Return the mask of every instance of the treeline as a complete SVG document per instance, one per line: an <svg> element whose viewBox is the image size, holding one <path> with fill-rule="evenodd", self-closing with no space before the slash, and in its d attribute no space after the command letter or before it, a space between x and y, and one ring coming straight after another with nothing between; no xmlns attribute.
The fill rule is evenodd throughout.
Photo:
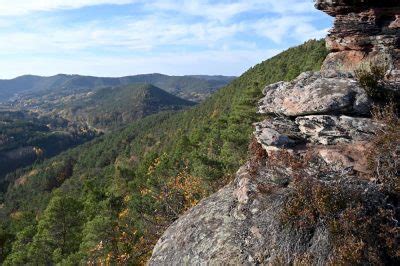
<svg viewBox="0 0 400 266"><path fill-rule="evenodd" d="M260 120L256 113L256 105L264 85L282 80L291 80L303 71L318 70L326 54L324 41L310 41L300 46L293 48L252 68L203 103L188 110L175 113L163 113L147 117L116 133L108 134L42 163L7 176L11 182L0 209L0 255L4 265L39 264L119 263L137 264L145 262L151 254L152 247L168 225L172 223L180 214L229 181L234 173L246 160L253 122Z"/></svg>

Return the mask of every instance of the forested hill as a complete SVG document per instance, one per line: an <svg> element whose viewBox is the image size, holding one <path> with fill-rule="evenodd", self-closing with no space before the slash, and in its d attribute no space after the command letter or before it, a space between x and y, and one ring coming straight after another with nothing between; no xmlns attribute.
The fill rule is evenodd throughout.
<svg viewBox="0 0 400 266"><path fill-rule="evenodd" d="M94 128L98 130L108 130L117 128L149 115L164 111L175 111L187 107L193 106L196 103L182 99L164 91L150 84L134 84L117 87L103 88L95 91L77 99L73 99L66 102L60 102L52 106L52 112L60 114L64 117L71 121L76 121Z"/></svg>
<svg viewBox="0 0 400 266"><path fill-rule="evenodd" d="M300 46L293 48L255 66L201 104L190 109L176 113L163 113L147 117L118 132L106 135L30 168L8 176L9 186L0 209L0 253L5 265L14 265L30 263L39 264L121 263L133 264L142 263L148 259L153 246L165 228L173 222L183 212L230 180L231 176L245 160L252 130L252 123L258 120L255 110L256 103L261 96L261 91L265 84L292 79L302 72L319 69L326 55L325 44L321 41L310 41Z"/></svg>
<svg viewBox="0 0 400 266"><path fill-rule="evenodd" d="M0 102L9 100L18 95L41 96L45 96L51 93L68 95L68 94L79 91L104 87L110 87L141 83L147 83L158 87L177 96L190 100L200 101L211 95L211 93L229 83L236 77L224 76L171 76L159 74L148 74L122 77L118 78L96 77L90 76L70 75L60 74L55 76L45 77L30 75L21 76L10 80L0 80Z"/></svg>
<svg viewBox="0 0 400 266"><path fill-rule="evenodd" d="M72 123L60 117L54 117L40 116L35 113L23 111L9 110L0 110L0 189L3 190L2 182L6 174L16 170L16 169L30 165L37 161L54 156L67 149L76 146L92 139L98 134L94 131L86 127L79 124Z"/></svg>
<svg viewBox="0 0 400 266"><path fill-rule="evenodd" d="M42 106L47 115L40 115L36 112L30 112L22 110L0 110L0 187L6 174L15 170L32 164L45 158L51 157L94 138L100 131L105 132L118 129L137 120L149 115L164 111L174 111L193 106L195 103L177 97L149 84L135 84L118 87L102 88L90 93L84 94L79 97L72 97L67 100L48 102L43 102Z"/></svg>

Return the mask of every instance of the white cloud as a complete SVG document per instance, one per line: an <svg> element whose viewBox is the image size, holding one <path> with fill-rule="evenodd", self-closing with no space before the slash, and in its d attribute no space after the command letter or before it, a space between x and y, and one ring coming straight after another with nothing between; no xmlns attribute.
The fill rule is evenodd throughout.
<svg viewBox="0 0 400 266"><path fill-rule="evenodd" d="M142 5L153 12L149 15L140 17L136 16L108 20L107 22L91 21L67 27L61 24L54 23L45 16L33 21L25 19L23 29L11 30L0 33L0 51L5 51L9 53L30 52L51 52L76 51L94 48L106 49L121 48L137 51L148 51L158 47L164 47L193 46L207 48L212 47L233 46L244 41L234 37L244 33L249 33L267 38L276 43L280 43L287 38L295 39L301 41L311 37L319 37L325 33L313 26L313 16L301 13L307 10L313 10L311 0L245 0L212 2L205 0L155 0L151 1L137 0L29 0L8 1L0 0L0 15L6 13L11 14L65 8L76 8L84 6L109 3L116 4L122 4L142 1ZM228 22L227 20L239 14L252 11L266 13L273 13L263 19L236 20ZM188 22L186 16L203 16L205 20L193 22ZM0 29L5 27L14 28L5 22L0 21ZM182 15L174 15L170 12L180 12Z"/></svg>
<svg viewBox="0 0 400 266"><path fill-rule="evenodd" d="M134 0L0 0L0 16L10 16L23 15L34 12L43 11L48 11L60 9L72 9L81 8L86 6L90 6L106 4L112 4L116 5L127 4L135 2Z"/></svg>
<svg viewBox="0 0 400 266"><path fill-rule="evenodd" d="M158 47L168 46L171 47L186 46L207 47L220 46L223 39L227 44L233 36L241 31L245 30L244 26L240 24L226 24L224 25L212 22L188 24L180 22L169 21L165 18L151 16L141 19L134 20L131 18L123 20L119 19L115 26L106 26L95 23L89 23L71 28L55 27L50 26L45 28L40 28L35 31L11 32L0 34L0 50L7 53L34 52L51 52L74 51L95 48L109 49L116 48L122 48L134 51L148 51Z"/></svg>
<svg viewBox="0 0 400 266"><path fill-rule="evenodd" d="M253 24L252 27L261 35L277 43L281 43L286 42L290 39L294 39L300 42L302 42L312 38L321 38L326 35L328 29L318 29L313 25L314 19L312 16L299 15L297 16L284 16L276 18L268 18L262 19Z"/></svg>
<svg viewBox="0 0 400 266"><path fill-rule="evenodd" d="M24 73L47 74L55 74L51 71L100 75L106 75L114 71L127 74L151 72L161 72L177 74L177 70L187 73L215 73L236 74L276 51L311 38L320 38L326 34L326 30L315 23L318 19L310 0L133 0L16 0L0 0L0 55L2 59L0 63L0 74ZM132 14L114 15L103 17L93 16L87 19L71 21L68 13L55 16L50 12L59 9L72 9L88 6L104 4L125 4L137 2L140 12L132 8ZM38 11L51 11L32 16L30 14ZM14 16L11 20L4 15ZM66 60L68 55L71 59Z"/></svg>
<svg viewBox="0 0 400 266"><path fill-rule="evenodd" d="M216 20L225 21L234 17L240 14L254 11L261 12L277 13L281 14L290 13L314 12L313 3L311 0L249 0L223 1L215 3L215 1L199 0L155 0L149 1L144 5L154 9L166 11L173 11L188 15L204 17L211 20Z"/></svg>
<svg viewBox="0 0 400 266"><path fill-rule="evenodd" d="M214 21L209 21L189 23L160 16L149 16L138 19L132 17L108 21L109 26L98 22L91 22L70 27L48 25L38 22L41 26L32 25L36 29L20 31L10 31L0 34L0 54L27 53L58 53L73 52L94 49L99 49L105 51L116 49L134 52L151 51L161 48L200 49L206 49L223 47L232 48L246 44L250 50L254 48L255 42L240 38L244 34L250 34L254 36L259 36L269 39L278 44L285 43L291 41L302 42L311 38L322 38L326 33L326 29L319 29L313 26L313 18L309 16L297 15L272 18L266 18L253 21L239 21L235 23L221 23Z"/></svg>
<svg viewBox="0 0 400 266"><path fill-rule="evenodd" d="M206 17L210 19L226 20L239 14L251 11L264 11L275 13L297 13L313 11L311 0L243 0L229 1L191 0L13 0L0 0L0 16L12 16L28 14L34 12L58 10L59 9L75 9L90 6L101 5L105 4L116 5L135 3L139 2L145 6L160 11L174 11L190 15Z"/></svg>

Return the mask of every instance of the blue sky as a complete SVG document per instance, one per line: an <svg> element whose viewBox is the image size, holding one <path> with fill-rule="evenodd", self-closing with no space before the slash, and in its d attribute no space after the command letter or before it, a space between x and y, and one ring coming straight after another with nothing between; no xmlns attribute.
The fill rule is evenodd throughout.
<svg viewBox="0 0 400 266"><path fill-rule="evenodd" d="M0 0L0 78L11 78L23 74L52 75L60 73L106 76L120 76L156 72L174 75L197 74L210 74L239 75L253 65L270 57L289 47L299 44L311 38L323 38L332 24L332 18L321 12L314 9L312 0L34 0Z"/></svg>

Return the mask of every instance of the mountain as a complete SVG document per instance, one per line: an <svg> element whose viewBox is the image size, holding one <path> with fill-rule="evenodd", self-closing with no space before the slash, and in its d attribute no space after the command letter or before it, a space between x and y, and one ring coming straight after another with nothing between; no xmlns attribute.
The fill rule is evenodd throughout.
<svg viewBox="0 0 400 266"><path fill-rule="evenodd" d="M34 96L43 96L51 94L60 95L60 94L67 95L78 92L92 90L97 88L126 85L138 83L149 83L175 95L193 101L199 101L203 100L214 92L234 79L236 77L218 76L170 76L159 74L150 74L112 78L60 74L49 77L44 77L29 75L22 76L9 80L0 80L0 102L17 99L21 96L25 95L31 98Z"/></svg>
<svg viewBox="0 0 400 266"><path fill-rule="evenodd" d="M63 101L55 101L50 107L48 102L46 102L48 113L57 114L71 121L75 121L89 126L98 130L107 130L119 127L149 115L163 111L168 111L179 110L183 108L193 106L195 103L180 98L166 92L150 84L135 84L118 87L109 87L100 89L87 93L80 97L76 97Z"/></svg>
<svg viewBox="0 0 400 266"><path fill-rule="evenodd" d="M63 151L76 146L94 138L101 131L115 130L134 121L149 115L164 111L175 111L192 106L196 104L172 95L152 85L146 84L135 84L118 87L103 88L87 93L79 94L80 96L62 98L51 101L35 102L35 108L35 112L20 110L6 109L0 110L0 183L6 174L19 168L27 166L42 159L51 157Z"/></svg>
<svg viewBox="0 0 400 266"><path fill-rule="evenodd" d="M255 66L200 104L190 109L174 113L166 112L152 115L133 123L125 128L105 135L44 162L14 173L7 176L8 187L0 206L0 247L4 266L29 263L44 264L60 263L64 264L101 263L140 264L147 260L155 243L167 227L183 213L202 199L232 180L234 172L246 161L253 123L259 120L255 107L265 85L283 80L289 81L304 71L319 70L326 53L324 41L309 41L303 45L293 48ZM59 232L64 232L64 238L59 237Z"/></svg>

